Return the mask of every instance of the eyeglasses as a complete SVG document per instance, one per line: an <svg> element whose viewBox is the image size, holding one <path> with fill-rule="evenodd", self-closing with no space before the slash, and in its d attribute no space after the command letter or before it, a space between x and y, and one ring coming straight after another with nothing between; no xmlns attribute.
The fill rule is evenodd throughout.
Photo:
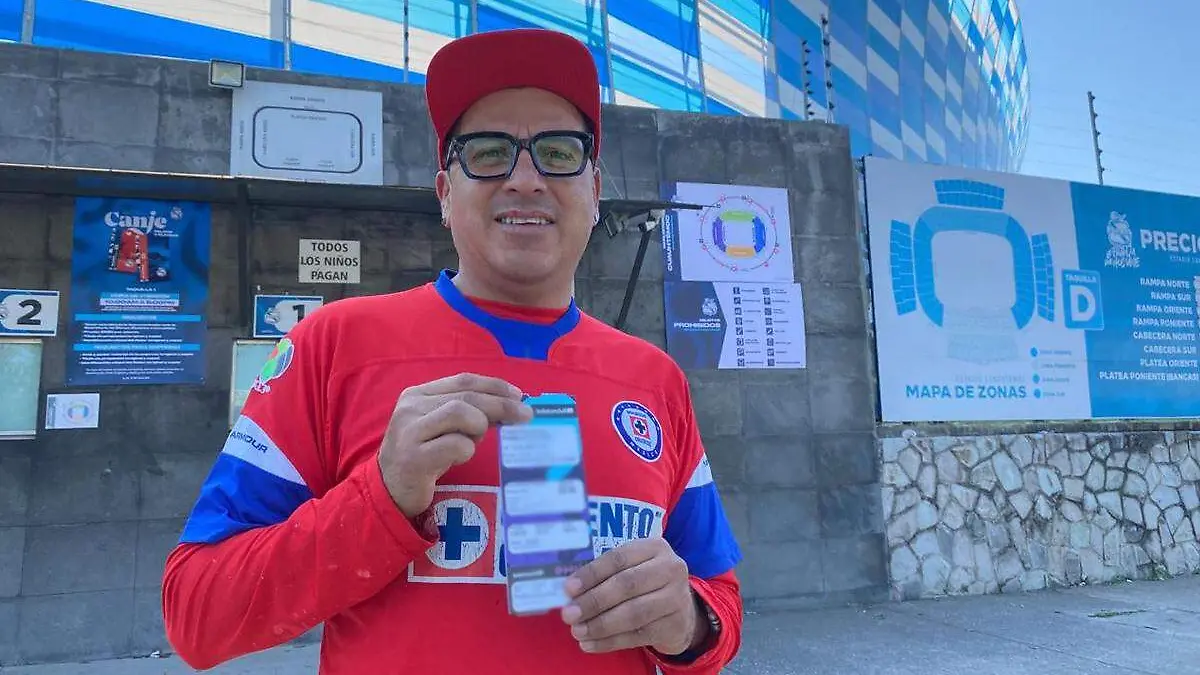
<svg viewBox="0 0 1200 675"><path fill-rule="evenodd" d="M456 154L464 172L468 177L479 180L508 178L512 174L522 149L528 149L534 165L541 175L549 177L566 177L577 176L582 173L591 154L594 140L592 134L571 130L551 130L538 133L527 139L519 139L514 136L503 132L487 131L464 134L453 138L447 151L446 167Z"/></svg>

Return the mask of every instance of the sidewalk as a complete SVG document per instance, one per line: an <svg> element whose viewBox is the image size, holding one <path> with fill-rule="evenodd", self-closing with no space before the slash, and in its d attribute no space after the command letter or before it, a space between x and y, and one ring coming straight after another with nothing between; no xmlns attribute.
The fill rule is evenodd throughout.
<svg viewBox="0 0 1200 675"><path fill-rule="evenodd" d="M746 616L744 648L735 663L725 671L731 675L963 675L1061 675L1133 673L1159 675L1200 675L1200 575L1160 582L1149 581L1002 596L975 597L887 604L870 607L753 614ZM172 658L96 662L87 664L0 668L4 675L182 675L196 672ZM208 671L216 675L292 675L316 672L317 645L283 647Z"/></svg>

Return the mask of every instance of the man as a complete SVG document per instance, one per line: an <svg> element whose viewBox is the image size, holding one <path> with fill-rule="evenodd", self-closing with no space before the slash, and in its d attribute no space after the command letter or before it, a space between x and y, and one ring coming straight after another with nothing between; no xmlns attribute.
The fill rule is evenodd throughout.
<svg viewBox="0 0 1200 675"><path fill-rule="evenodd" d="M663 352L581 313L572 300L573 278L599 213L600 175L595 163L602 134L597 71L588 49L571 37L539 29L483 33L452 42L436 54L428 69L427 97L438 146L437 195L460 258L460 269L415 290L333 302L296 325L267 362L212 471L165 570L163 601L166 633L184 661L200 669L286 642L323 622L322 674L522 673L718 673L739 649L742 606L734 566L741 559L710 474L684 376ZM497 425L530 420L524 394L565 393L577 400L595 557L565 581L566 607L536 616L510 616L506 600L504 535L496 526L499 497Z"/></svg>

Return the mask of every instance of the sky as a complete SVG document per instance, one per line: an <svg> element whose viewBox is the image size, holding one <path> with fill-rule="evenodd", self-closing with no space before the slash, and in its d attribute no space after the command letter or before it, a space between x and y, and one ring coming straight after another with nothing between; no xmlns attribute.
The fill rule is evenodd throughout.
<svg viewBox="0 0 1200 675"><path fill-rule="evenodd" d="M1191 45L1200 25L1200 0L1017 0L1026 39L1030 72L1030 137L1020 173L1094 183L1098 179L1088 112L1087 91L1094 93L1106 185L1200 196L1200 72Z"/></svg>

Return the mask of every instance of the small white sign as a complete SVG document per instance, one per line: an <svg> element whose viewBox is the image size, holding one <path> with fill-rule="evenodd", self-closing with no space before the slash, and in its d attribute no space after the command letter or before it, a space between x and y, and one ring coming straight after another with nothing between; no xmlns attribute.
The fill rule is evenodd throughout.
<svg viewBox="0 0 1200 675"><path fill-rule="evenodd" d="M333 240L301 239L299 243L298 280L301 284L327 283L360 284L361 259L360 254L360 242L355 240Z"/></svg>
<svg viewBox="0 0 1200 675"><path fill-rule="evenodd" d="M59 291L9 289L0 289L0 336L7 335L36 336L53 337L57 335L60 296Z"/></svg>
<svg viewBox="0 0 1200 675"><path fill-rule="evenodd" d="M94 429L99 427L100 393L82 393L80 394L47 394L45 429Z"/></svg>
<svg viewBox="0 0 1200 675"><path fill-rule="evenodd" d="M230 170L233 176L253 176L330 183L383 185L382 94L377 92L276 83L250 80L233 92Z"/></svg>

